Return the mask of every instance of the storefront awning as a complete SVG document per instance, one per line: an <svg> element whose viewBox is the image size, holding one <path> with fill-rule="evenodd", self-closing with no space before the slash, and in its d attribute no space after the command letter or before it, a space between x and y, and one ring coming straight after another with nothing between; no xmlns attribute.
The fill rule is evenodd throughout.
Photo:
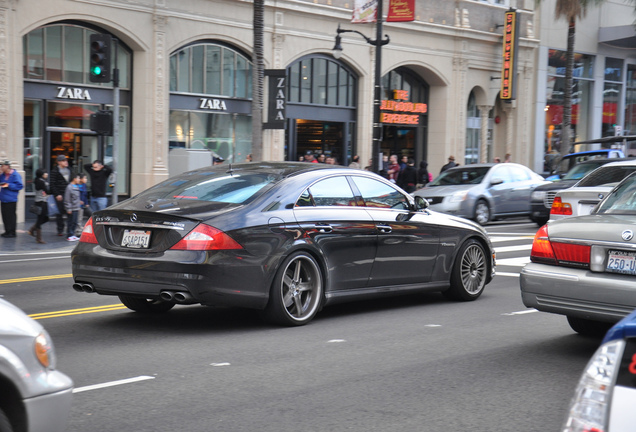
<svg viewBox="0 0 636 432"><path fill-rule="evenodd" d="M636 31L633 25L625 25L623 26L601 27L599 30L599 43L606 44L615 47L636 49Z"/></svg>

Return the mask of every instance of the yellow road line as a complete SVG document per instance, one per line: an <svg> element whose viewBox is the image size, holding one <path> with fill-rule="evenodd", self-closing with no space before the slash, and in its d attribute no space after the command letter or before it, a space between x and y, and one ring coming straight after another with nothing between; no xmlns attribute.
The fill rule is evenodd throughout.
<svg viewBox="0 0 636 432"><path fill-rule="evenodd" d="M23 282L39 281L55 279L70 278L72 277L72 274L59 274L61 275L56 275L40 276L23 278L11 279L6 279L0 280L0 284L18 283Z"/></svg>
<svg viewBox="0 0 636 432"><path fill-rule="evenodd" d="M34 314L28 316L36 320L41 319L69 316L83 314L102 312L126 309L126 308L123 304L119 303L119 304L108 305L102 306L67 310L51 312Z"/></svg>

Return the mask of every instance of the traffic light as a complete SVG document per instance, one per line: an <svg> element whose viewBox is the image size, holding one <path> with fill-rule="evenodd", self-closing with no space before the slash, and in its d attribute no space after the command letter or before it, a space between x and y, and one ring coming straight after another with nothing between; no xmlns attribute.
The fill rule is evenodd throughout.
<svg viewBox="0 0 636 432"><path fill-rule="evenodd" d="M90 119L90 129L95 132L99 135L112 136L113 134L113 112L108 110L100 110L95 113L91 114Z"/></svg>
<svg viewBox="0 0 636 432"><path fill-rule="evenodd" d="M111 48L112 36L105 34L90 34L89 73L89 78L90 82L101 83L106 83L111 81Z"/></svg>

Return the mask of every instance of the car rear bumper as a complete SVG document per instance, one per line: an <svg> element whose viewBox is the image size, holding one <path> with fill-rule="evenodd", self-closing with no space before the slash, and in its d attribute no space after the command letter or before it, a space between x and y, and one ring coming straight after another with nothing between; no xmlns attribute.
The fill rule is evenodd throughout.
<svg viewBox="0 0 636 432"><path fill-rule="evenodd" d="M549 219L550 217L550 208L545 207L544 203L543 202L537 203L539 202L531 202L531 217L534 219Z"/></svg>
<svg viewBox="0 0 636 432"><path fill-rule="evenodd" d="M524 305L542 311L599 321L612 322L617 322L630 313L636 308L636 278L631 276L599 272L534 263L529 263L522 270L520 276L521 297Z"/></svg>
<svg viewBox="0 0 636 432"><path fill-rule="evenodd" d="M195 303L213 306L236 306L260 309L264 308L268 299L271 279L266 270L269 266L267 261L263 262L253 257L244 256L232 251L224 251L213 253L194 251L168 251L153 258L146 256L139 259L110 252L96 245L77 245L83 248L93 248L89 255L84 251L77 256L75 249L72 259L72 270L74 283L91 284L96 293L106 295L126 295L159 300L162 291L185 292L189 293Z"/></svg>
<svg viewBox="0 0 636 432"><path fill-rule="evenodd" d="M73 385L71 380L65 375L60 372L55 371L47 373L47 381L59 388L64 388L56 392L38 396L24 400L26 411L29 432L62 432L67 430L69 416L72 404L72 397Z"/></svg>

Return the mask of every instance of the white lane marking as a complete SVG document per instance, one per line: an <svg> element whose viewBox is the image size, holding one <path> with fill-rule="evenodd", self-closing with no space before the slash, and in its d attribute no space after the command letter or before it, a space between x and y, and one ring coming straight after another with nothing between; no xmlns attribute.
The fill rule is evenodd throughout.
<svg viewBox="0 0 636 432"><path fill-rule="evenodd" d="M210 365L214 367L219 367L228 366L232 365L228 362L223 362L219 363L211 363Z"/></svg>
<svg viewBox="0 0 636 432"><path fill-rule="evenodd" d="M443 325L433 324L429 324L425 325L425 327L440 327Z"/></svg>
<svg viewBox="0 0 636 432"><path fill-rule="evenodd" d="M120 385L132 383L146 380L155 379L155 377L149 376L140 376L132 378L125 379L98 384L83 387L75 388L72 393L77 393L110 387Z"/></svg>
<svg viewBox="0 0 636 432"><path fill-rule="evenodd" d="M530 257L526 256L527 257L505 258L497 259L496 262L497 266L505 266L522 267L531 262Z"/></svg>
<svg viewBox="0 0 636 432"><path fill-rule="evenodd" d="M344 339L333 339L326 342L329 343L343 343L347 341Z"/></svg>
<svg viewBox="0 0 636 432"><path fill-rule="evenodd" d="M20 255L28 255L33 256L38 255L67 254L65 255L70 256L71 249L68 250L47 251L39 252L24 252L4 253L0 253L0 257L3 256L14 256L19 254Z"/></svg>
<svg viewBox="0 0 636 432"><path fill-rule="evenodd" d="M496 274L496 276L511 277L518 277L521 276L517 273L501 272L497 271Z"/></svg>
<svg viewBox="0 0 636 432"><path fill-rule="evenodd" d="M528 309L523 311L520 311L508 313L504 313L501 315L507 316L511 316L528 314L537 312L539 311L533 308Z"/></svg>
<svg viewBox="0 0 636 432"><path fill-rule="evenodd" d="M494 236L489 236L491 241L491 242L495 243L502 242L514 241L525 240L531 240L535 237L531 236L504 236L500 237Z"/></svg>
<svg viewBox="0 0 636 432"><path fill-rule="evenodd" d="M531 233L525 233L495 232L487 232L489 236L519 236L525 238L532 238L536 235L536 231L535 231Z"/></svg>
<svg viewBox="0 0 636 432"><path fill-rule="evenodd" d="M496 253L512 252L516 251L520 251L531 250L532 248L532 244L528 244L524 245L508 246L500 247L496 247L495 250Z"/></svg>

